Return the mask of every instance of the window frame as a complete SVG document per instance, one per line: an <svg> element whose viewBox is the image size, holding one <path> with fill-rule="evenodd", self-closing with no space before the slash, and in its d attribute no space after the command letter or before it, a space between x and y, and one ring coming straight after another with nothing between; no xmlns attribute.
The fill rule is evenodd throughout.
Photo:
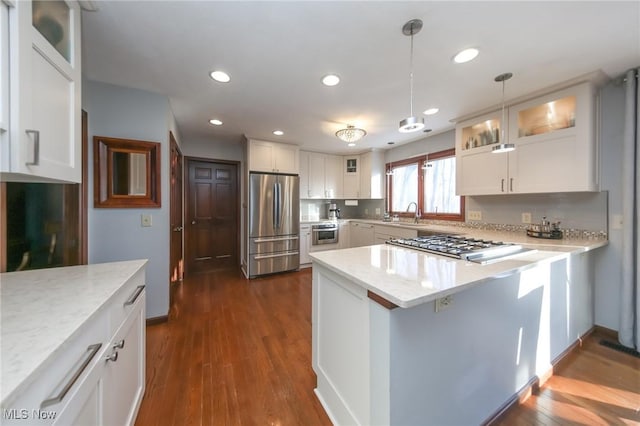
<svg viewBox="0 0 640 426"><path fill-rule="evenodd" d="M385 166L385 170L391 170L396 167L417 164L419 172L418 175L418 186L417 203L421 212L421 219L453 221L465 221L465 196L460 196L460 214L448 213L437 213L431 212L427 213L423 211L424 205L424 175L425 171L422 169L422 165L427 159L427 155L422 155L388 163ZM401 217L411 218L415 217L415 212L397 211L392 210L393 188L392 182L393 175L387 177L385 184L387 198L385 199L388 212ZM428 161L444 158L455 157L455 148L449 149L428 154Z"/></svg>

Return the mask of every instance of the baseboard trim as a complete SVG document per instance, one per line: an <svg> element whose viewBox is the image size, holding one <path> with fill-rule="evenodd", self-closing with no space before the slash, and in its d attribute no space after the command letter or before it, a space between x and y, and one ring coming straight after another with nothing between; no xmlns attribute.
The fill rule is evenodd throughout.
<svg viewBox="0 0 640 426"><path fill-rule="evenodd" d="M619 336L617 331L603 326L595 325L594 328L597 332L604 335L608 338L613 340L618 341Z"/></svg>
<svg viewBox="0 0 640 426"><path fill-rule="evenodd" d="M157 325L163 323L168 322L168 315L164 315L162 316L154 317L146 319L146 326L150 326Z"/></svg>
<svg viewBox="0 0 640 426"><path fill-rule="evenodd" d="M525 401L533 394L538 393L541 387L553 376L554 372L564 360L567 360L572 353L580 348L584 339L594 332L599 331L605 333L614 331L598 326L594 326L581 336L564 351L551 362L551 368L539 376L535 376L528 381L523 387L510 398L482 423L482 426L488 426L494 423L512 407ZM615 332L617 339L617 332Z"/></svg>

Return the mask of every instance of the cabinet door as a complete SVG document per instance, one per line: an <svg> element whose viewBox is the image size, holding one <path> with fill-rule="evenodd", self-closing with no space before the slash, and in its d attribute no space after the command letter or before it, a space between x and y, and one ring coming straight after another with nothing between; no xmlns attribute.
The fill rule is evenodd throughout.
<svg viewBox="0 0 640 426"><path fill-rule="evenodd" d="M510 154L509 173L513 180L514 192L523 193L585 191L598 191L597 158L598 154L594 129L594 97L593 88L590 83L584 83L579 85L562 90L513 106L509 108L511 125L510 140L516 144L516 150Z"/></svg>
<svg viewBox="0 0 640 426"><path fill-rule="evenodd" d="M344 157L343 194L345 198L359 198L360 188L360 156L350 156L348 157Z"/></svg>
<svg viewBox="0 0 640 426"><path fill-rule="evenodd" d="M339 224L339 248L344 249L342 248L347 248L351 247L350 236L350 229L351 227L349 222L345 222L341 221Z"/></svg>
<svg viewBox="0 0 640 426"><path fill-rule="evenodd" d="M309 198L326 198L324 182L325 178L325 157L323 154L309 153L308 173L309 175Z"/></svg>
<svg viewBox="0 0 640 426"><path fill-rule="evenodd" d="M107 354L117 354L117 358L107 362L103 380L104 386L104 397L103 401L104 413L104 425L133 425L144 393L145 381L145 293L144 289L135 302L130 313L116 332L110 343L110 348Z"/></svg>
<svg viewBox="0 0 640 426"><path fill-rule="evenodd" d="M351 247L358 247L371 245L375 243L374 226L372 225L355 222L352 222L350 230L350 239Z"/></svg>
<svg viewBox="0 0 640 426"><path fill-rule="evenodd" d="M327 155L325 156L324 169L324 183L326 198L335 199L339 199L343 197L343 184L342 161L342 156Z"/></svg>
<svg viewBox="0 0 640 426"><path fill-rule="evenodd" d="M296 146L283 144L274 144L274 167L276 172L297 174L299 170L298 161L298 155L299 151Z"/></svg>
<svg viewBox="0 0 640 426"><path fill-rule="evenodd" d="M385 172L384 157L382 152L375 151L360 155L361 164L360 169L360 185L359 198L379 199L384 197L384 180Z"/></svg>
<svg viewBox="0 0 640 426"><path fill-rule="evenodd" d="M77 2L43 2L17 1L9 13L10 97L11 113L10 124L10 151L9 164L3 164L3 172L42 177L44 181L55 180L70 182L81 182L81 75L80 22L81 11Z"/></svg>
<svg viewBox="0 0 640 426"><path fill-rule="evenodd" d="M484 147L483 151L479 149L465 155L457 156L456 171L456 195L482 195L507 193L509 188L509 183L507 175L508 169L508 155L502 154L495 154L491 152L490 147Z"/></svg>
<svg viewBox="0 0 640 426"><path fill-rule="evenodd" d="M309 255L311 240L311 226L305 225L300 227L300 264L306 264L311 263L311 259Z"/></svg>
<svg viewBox="0 0 640 426"><path fill-rule="evenodd" d="M268 142L256 141L249 141L249 167L250 171L254 171L271 172L275 171L274 162L274 149L272 144Z"/></svg>
<svg viewBox="0 0 640 426"><path fill-rule="evenodd" d="M309 156L311 153L304 151L299 151L299 181L300 199L306 199L310 197L309 180Z"/></svg>

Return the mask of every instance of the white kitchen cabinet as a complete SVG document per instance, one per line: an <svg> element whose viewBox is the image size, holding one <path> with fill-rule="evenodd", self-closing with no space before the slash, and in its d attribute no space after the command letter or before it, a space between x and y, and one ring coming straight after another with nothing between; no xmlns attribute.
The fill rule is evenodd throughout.
<svg viewBox="0 0 640 426"><path fill-rule="evenodd" d="M145 292L144 287L136 287L130 294L125 302L115 306L116 310L124 310L126 313L123 321L109 342L106 355L110 357L106 364L105 371L103 375L103 424L110 425L132 425L135 421L136 416L143 397L145 385L145 328L146 324L145 305Z"/></svg>
<svg viewBox="0 0 640 426"><path fill-rule="evenodd" d="M401 228L397 226L374 225L374 236L376 244L383 244L387 241L391 239L414 238L418 236L417 230Z"/></svg>
<svg viewBox="0 0 640 426"><path fill-rule="evenodd" d="M307 199L333 199L342 198L342 157L340 156L300 151L300 174L301 184L300 197Z"/></svg>
<svg viewBox="0 0 640 426"><path fill-rule="evenodd" d="M77 302L89 304L96 309L93 315L87 316L89 311L78 308L76 313L82 320L69 319L59 327L43 327L41 332L61 336L58 349L45 348L50 355L42 359L30 378L11 394L2 394L3 425L133 425L144 393L145 383L145 275L144 266L117 264L100 265L50 269L46 280L32 277L40 271L28 271L32 284L41 282L58 290L66 284L77 289L78 298L61 307L52 308L52 315L59 315L55 311L74 309ZM21 271L3 276L3 293L6 289L10 298L15 297L18 277ZM110 266L121 276L128 276L125 282L108 279ZM10 349L3 348L3 353L10 354ZM63 270L74 270L66 276ZM32 298L23 302L28 306ZM20 368L27 368L28 360ZM105 300L103 294L111 295ZM38 331L30 330L27 334Z"/></svg>
<svg viewBox="0 0 640 426"><path fill-rule="evenodd" d="M300 225L300 246L299 250L300 254L300 263L301 267L309 266L311 262L311 258L309 256L311 241L311 225Z"/></svg>
<svg viewBox="0 0 640 426"><path fill-rule="evenodd" d="M248 151L249 155L248 162L250 171L299 174L299 148L293 145L256 140L248 140Z"/></svg>
<svg viewBox="0 0 640 426"><path fill-rule="evenodd" d="M360 155L360 179L359 198L368 199L379 199L384 198L384 186L385 168L383 151L372 151Z"/></svg>
<svg viewBox="0 0 640 426"><path fill-rule="evenodd" d="M456 182L458 195L480 195L518 193L540 193L594 191L598 190L597 141L595 134L595 89L591 83L583 83L578 85L546 95L509 107L507 113L508 121L505 131L509 135L508 142L514 144L516 149L508 153L496 154L492 153L493 144L499 142L498 132L501 110L460 123L456 127Z"/></svg>
<svg viewBox="0 0 640 426"><path fill-rule="evenodd" d="M350 242L350 221L339 220L339 249L347 248L351 247Z"/></svg>
<svg viewBox="0 0 640 426"><path fill-rule="evenodd" d="M357 222L351 222L350 231L350 247L358 247L371 245L375 244L375 232L374 225L365 223Z"/></svg>
<svg viewBox="0 0 640 426"><path fill-rule="evenodd" d="M347 199L352 199L359 198L360 192L360 155L355 155L353 156L347 156L343 157L343 196Z"/></svg>
<svg viewBox="0 0 640 426"><path fill-rule="evenodd" d="M42 2L16 1L8 9L8 19L3 19L2 38L6 37L6 29L8 25L8 57L9 61L8 78L10 115L8 125L3 121L1 133L2 145L0 167L3 181L45 181L80 182L82 177L81 148L81 9L76 1ZM3 85L8 81L3 69Z"/></svg>

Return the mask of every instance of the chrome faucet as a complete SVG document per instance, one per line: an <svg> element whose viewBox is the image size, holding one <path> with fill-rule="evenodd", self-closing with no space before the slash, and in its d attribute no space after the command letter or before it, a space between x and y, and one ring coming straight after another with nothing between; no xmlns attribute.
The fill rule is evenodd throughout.
<svg viewBox="0 0 640 426"><path fill-rule="evenodd" d="M415 212L414 223L418 224L419 219L421 216L419 212L418 206L416 202L410 202L408 206L407 207L406 212L409 212L410 208L412 204L415 206Z"/></svg>

